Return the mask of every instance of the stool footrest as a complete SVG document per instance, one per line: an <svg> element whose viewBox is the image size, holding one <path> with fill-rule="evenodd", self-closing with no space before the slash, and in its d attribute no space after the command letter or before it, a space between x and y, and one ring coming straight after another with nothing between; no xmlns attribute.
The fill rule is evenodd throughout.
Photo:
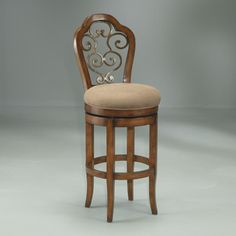
<svg viewBox="0 0 236 236"><path fill-rule="evenodd" d="M127 172L114 172L114 179L117 180L129 180L142 178L150 176L154 172L154 168L149 166L149 159L145 157L137 155L134 155L134 162L137 162L142 163L148 165L149 167L150 168L141 171ZM105 179L107 178L107 174L105 171L101 171L93 168L92 167L88 167L86 168L87 174L97 177ZM94 158L94 165L106 162L107 157L105 156L102 156ZM119 154L121 155L115 155L115 161L126 161L127 159L127 155L123 154Z"/></svg>

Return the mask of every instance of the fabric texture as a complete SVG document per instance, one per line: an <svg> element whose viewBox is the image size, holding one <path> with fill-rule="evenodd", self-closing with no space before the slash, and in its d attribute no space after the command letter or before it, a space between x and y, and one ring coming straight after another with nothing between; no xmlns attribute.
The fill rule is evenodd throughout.
<svg viewBox="0 0 236 236"><path fill-rule="evenodd" d="M115 83L111 84L98 85L93 87L87 90L84 95L84 102L89 105L104 109L120 109L124 110L141 109L155 107L159 106L160 100L160 92L155 88L151 86L142 84L134 83Z"/></svg>

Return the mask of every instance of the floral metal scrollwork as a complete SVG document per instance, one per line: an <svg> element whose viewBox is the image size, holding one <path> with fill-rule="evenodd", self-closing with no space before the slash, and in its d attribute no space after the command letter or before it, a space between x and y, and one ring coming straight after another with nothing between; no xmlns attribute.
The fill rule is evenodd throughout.
<svg viewBox="0 0 236 236"><path fill-rule="evenodd" d="M89 69L94 72L97 76L96 80L98 84L111 83L114 79L113 72L117 71L121 67L122 63L122 55L115 50L124 49L128 46L128 40L126 35L120 31L116 31L111 23L107 22L101 22L103 23L101 28L97 28L92 25L89 29L84 35L82 41L83 51L87 52L87 64ZM98 38L100 37L106 39L106 45L108 49L104 54L97 52L98 46ZM112 69L107 72L102 72L98 70L105 66Z"/></svg>

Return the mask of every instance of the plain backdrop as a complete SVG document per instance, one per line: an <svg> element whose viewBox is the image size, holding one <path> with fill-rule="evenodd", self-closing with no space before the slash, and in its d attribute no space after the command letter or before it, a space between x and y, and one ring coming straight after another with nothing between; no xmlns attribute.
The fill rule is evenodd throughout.
<svg viewBox="0 0 236 236"><path fill-rule="evenodd" d="M20 106L83 106L83 89L73 50L73 34L76 29L88 15L95 13L108 13L114 15L121 23L130 27L135 33L137 44L135 60L133 70L133 82L150 84L160 89L162 97L162 107L225 107L229 108L236 107L236 95L235 91L236 85L236 16L235 12L236 6L236 1L226 0L149 0L145 1L139 0L98 0L71 0L67 1L61 0L0 0L0 108Z"/></svg>
<svg viewBox="0 0 236 236"><path fill-rule="evenodd" d="M236 189L236 30L236 0L64 0L0 0L0 236L48 236L117 235L142 236L146 234L166 236L210 236L235 235ZM114 15L121 23L130 27L136 36L136 52L133 70L133 82L149 84L160 89L162 99L159 116L158 140L158 165L157 200L159 212L158 216L151 216L148 199L148 180L135 180L134 202L127 202L126 182L116 180L114 220L112 224L106 224L106 185L104 181L96 177L94 196L91 209L83 208L86 192L84 115L83 108L83 87L73 48L73 36L77 27L81 25L85 17L94 13L108 13ZM146 126L136 128L135 153L148 157L148 130ZM95 156L105 155L105 127L95 127ZM116 129L116 153L126 153L125 129ZM126 166L115 163L123 172Z"/></svg>

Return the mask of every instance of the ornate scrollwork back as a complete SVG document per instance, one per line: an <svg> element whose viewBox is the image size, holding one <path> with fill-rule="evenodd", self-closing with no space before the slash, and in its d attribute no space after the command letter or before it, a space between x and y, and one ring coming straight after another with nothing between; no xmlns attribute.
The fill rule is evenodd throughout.
<svg viewBox="0 0 236 236"><path fill-rule="evenodd" d="M96 75L96 84L112 83L115 80L114 73L122 67L123 61L123 56L122 51L125 50L127 55L124 68L123 82L130 82L131 73L133 61L135 45L134 36L131 30L121 24L112 16L104 14L95 14L85 20L81 28L78 29L75 34L75 50L83 79L84 80L85 90L92 86L91 78L91 74L89 71Z"/></svg>
<svg viewBox="0 0 236 236"><path fill-rule="evenodd" d="M86 58L87 58L87 67L97 75L96 80L97 84L110 83L114 80L113 72L118 70L122 64L122 55L117 50L125 49L128 45L128 40L125 34L121 32L115 30L111 23L107 22L103 22L103 24L98 26L102 28L92 27L92 26L97 24L96 23L91 26L86 34L84 34L82 41L83 51L87 52ZM98 38L104 38L106 41L107 50L103 54L99 52L98 46L99 46ZM103 73L101 70L99 71L100 68L104 70Z"/></svg>

